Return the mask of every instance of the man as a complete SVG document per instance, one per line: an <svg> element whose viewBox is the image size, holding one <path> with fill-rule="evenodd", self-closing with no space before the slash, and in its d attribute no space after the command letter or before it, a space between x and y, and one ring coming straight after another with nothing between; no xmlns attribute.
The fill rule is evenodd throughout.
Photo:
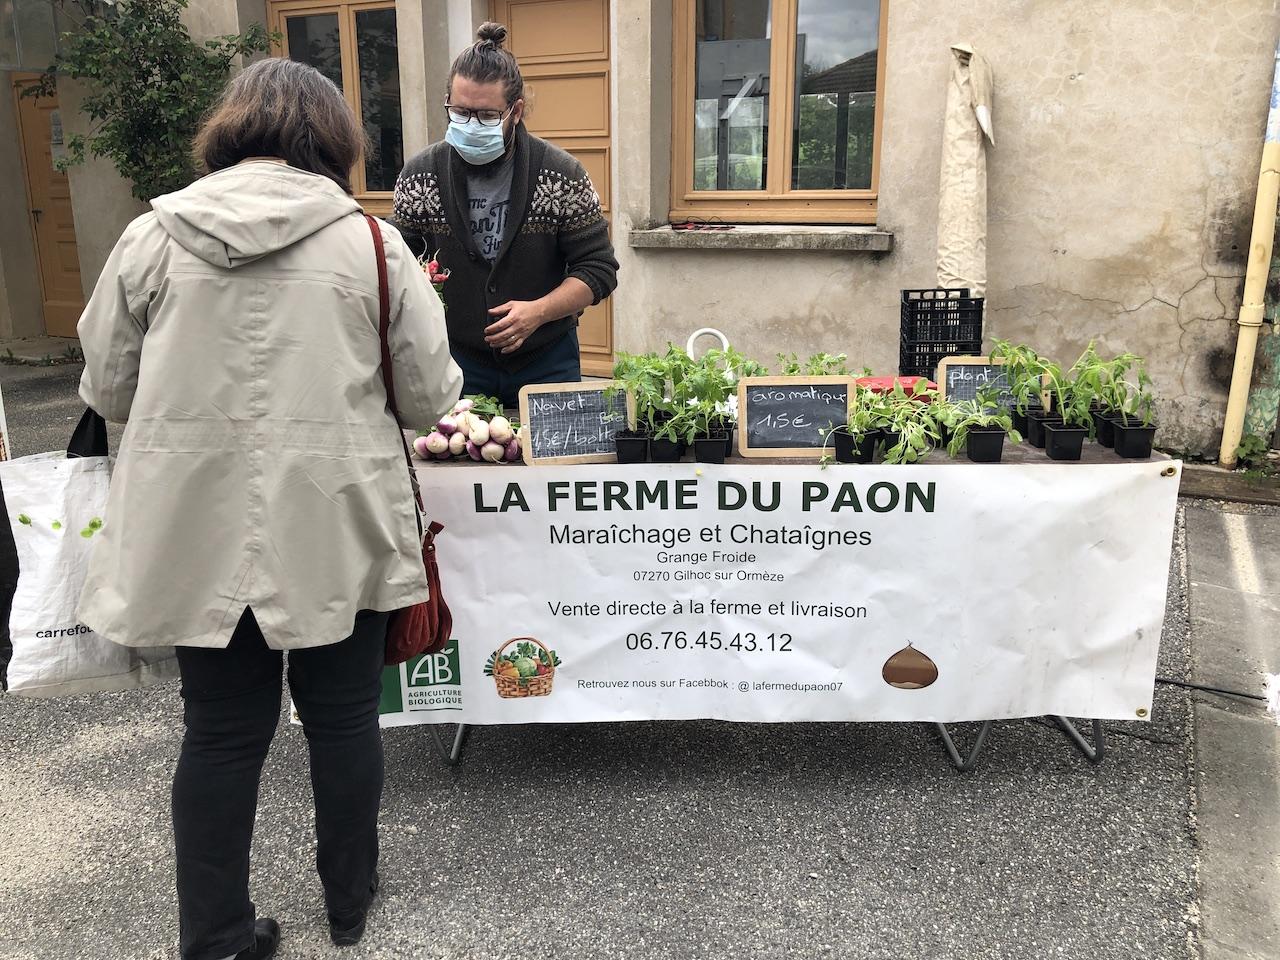
<svg viewBox="0 0 1280 960"><path fill-rule="evenodd" d="M515 57L502 46L508 32L501 24L485 23L478 32L478 40L459 55L452 66L448 88L449 127L444 141L432 145L407 163L395 186L393 220L418 252L436 255L440 270L449 272L443 291L451 350L464 375L464 393L496 396L507 406L515 406L520 388L527 384L577 381L582 379L576 325L582 311L613 293L618 267L598 197L583 167L566 152L528 133L522 121L525 108L523 81Z"/></svg>

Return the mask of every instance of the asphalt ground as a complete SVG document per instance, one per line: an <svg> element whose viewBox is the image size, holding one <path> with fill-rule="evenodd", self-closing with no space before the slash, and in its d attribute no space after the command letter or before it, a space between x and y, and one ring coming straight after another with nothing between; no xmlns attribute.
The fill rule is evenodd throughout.
<svg viewBox="0 0 1280 960"><path fill-rule="evenodd" d="M953 771L932 728L922 724L734 725L714 722L601 724L484 728L474 731L458 768L444 765L421 727L386 731L387 783L381 821L383 892L361 946L341 951L327 945L319 886L312 869L313 828L304 737L283 720L264 774L254 855L253 894L260 910L285 926L280 958L735 958L816 957L919 960L1189 958L1197 950L1197 859L1189 694L1161 685L1150 723L1109 722L1108 759L1092 767L1053 728L1038 720L997 723L984 760L967 775ZM165 958L177 955L168 790L182 728L176 686L147 691L49 701L0 699L0 958ZM0 368L13 443L19 455L60 446L77 418L73 366L31 377L25 369ZM1187 677L1189 644L1184 517L1180 509L1160 667L1162 676ZM977 725L959 725L956 738L971 741Z"/></svg>

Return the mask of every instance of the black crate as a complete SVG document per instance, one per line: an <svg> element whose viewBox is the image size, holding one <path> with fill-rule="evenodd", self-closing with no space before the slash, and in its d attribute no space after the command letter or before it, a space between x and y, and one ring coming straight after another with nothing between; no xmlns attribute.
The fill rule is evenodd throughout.
<svg viewBox="0 0 1280 960"><path fill-rule="evenodd" d="M900 355L899 374L933 377L939 360L948 356L978 356L982 354L984 298L970 296L969 288L903 289L901 296Z"/></svg>
<svg viewBox="0 0 1280 960"><path fill-rule="evenodd" d="M904 342L981 340L984 298L970 297L968 288L951 289L937 289L903 290L901 301L901 334Z"/></svg>

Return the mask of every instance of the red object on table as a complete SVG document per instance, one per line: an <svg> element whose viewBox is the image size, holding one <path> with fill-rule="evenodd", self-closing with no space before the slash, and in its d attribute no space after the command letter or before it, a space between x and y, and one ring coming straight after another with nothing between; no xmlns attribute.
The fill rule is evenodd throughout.
<svg viewBox="0 0 1280 960"><path fill-rule="evenodd" d="M877 393L883 393L891 391L896 381L901 383L906 391L912 391L916 383L924 378L917 376L903 376L899 377L887 376L880 377L862 377L856 378L857 385L867 388ZM931 381L926 381L927 388L936 389L936 384Z"/></svg>

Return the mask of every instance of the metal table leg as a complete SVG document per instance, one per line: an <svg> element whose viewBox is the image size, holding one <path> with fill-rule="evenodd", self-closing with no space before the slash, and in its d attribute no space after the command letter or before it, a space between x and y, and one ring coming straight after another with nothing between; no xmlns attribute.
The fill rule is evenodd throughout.
<svg viewBox="0 0 1280 960"><path fill-rule="evenodd" d="M464 724L458 724L451 750L447 745L439 730L439 724L428 724L430 734L437 750L448 765L456 765L459 761L468 726Z"/></svg>
<svg viewBox="0 0 1280 960"><path fill-rule="evenodd" d="M1062 730L1067 737L1079 750L1085 758L1094 764L1099 764L1104 760L1106 746L1105 733L1102 721L1095 719L1091 721L1093 744L1089 744L1075 725L1065 717L1057 715L1050 716Z"/></svg>
<svg viewBox="0 0 1280 960"><path fill-rule="evenodd" d="M962 757L945 723L934 723L941 737L947 752L952 763L959 772L966 772L973 769L981 755L985 746L993 721L985 720L982 724L976 739L967 757Z"/></svg>

